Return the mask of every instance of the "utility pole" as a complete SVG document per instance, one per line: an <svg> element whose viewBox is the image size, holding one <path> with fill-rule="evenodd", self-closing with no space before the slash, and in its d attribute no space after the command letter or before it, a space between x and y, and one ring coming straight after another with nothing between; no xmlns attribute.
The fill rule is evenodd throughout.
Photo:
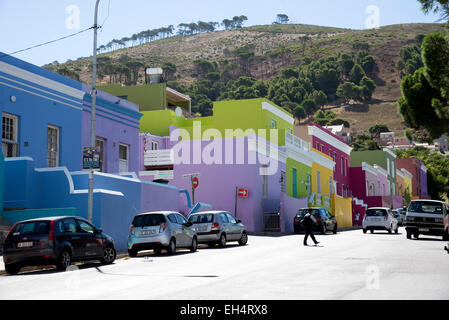
<svg viewBox="0 0 449 320"><path fill-rule="evenodd" d="M92 91L91 93L92 97L91 116L91 146L94 151L96 147L95 125L96 117L96 87L97 65L97 29L99 28L97 23L98 19L98 8L100 0L96 0L94 21L94 25L93 27L94 31L93 54L93 64L92 87ZM88 219L92 224L93 216L93 199L94 177L94 170L91 165L89 176L88 204Z"/></svg>

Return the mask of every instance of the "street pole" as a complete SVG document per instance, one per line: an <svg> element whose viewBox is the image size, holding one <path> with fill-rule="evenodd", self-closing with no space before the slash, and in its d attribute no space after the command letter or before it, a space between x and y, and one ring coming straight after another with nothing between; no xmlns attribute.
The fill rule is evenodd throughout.
<svg viewBox="0 0 449 320"><path fill-rule="evenodd" d="M94 31L93 54L93 66L92 87L92 91L91 122L91 146L95 151L96 143L95 127L96 107L96 87L97 65L97 31L98 27L97 23L98 19L98 8L100 0L96 0L94 21L94 25L93 27ZM92 224L93 216L93 199L94 177L94 171L91 165L89 176L88 204L88 219Z"/></svg>

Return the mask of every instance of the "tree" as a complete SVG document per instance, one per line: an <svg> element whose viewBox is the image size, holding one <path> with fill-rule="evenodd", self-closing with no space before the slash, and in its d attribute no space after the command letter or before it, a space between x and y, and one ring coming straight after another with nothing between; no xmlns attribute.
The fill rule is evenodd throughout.
<svg viewBox="0 0 449 320"><path fill-rule="evenodd" d="M366 75L364 71L360 65L359 64L355 64L349 74L350 78L350 81L358 85L363 78Z"/></svg>
<svg viewBox="0 0 449 320"><path fill-rule="evenodd" d="M308 115L312 114L316 111L318 107L315 101L311 99L307 99L302 102L302 105L304 109Z"/></svg>
<svg viewBox="0 0 449 320"><path fill-rule="evenodd" d="M422 5L422 9L426 14L432 11L435 13L439 13L442 19L448 20L449 18L449 1L447 0L418 0L421 4Z"/></svg>
<svg viewBox="0 0 449 320"><path fill-rule="evenodd" d="M373 136L376 137L380 136L380 133L386 132L390 132L389 128L386 125L382 124L377 124L373 126L372 125L369 129L369 133Z"/></svg>
<svg viewBox="0 0 449 320"><path fill-rule="evenodd" d="M345 82L338 87L337 92L337 96L343 99L344 103L348 103L351 99L352 100L360 101L361 99L362 88L351 82Z"/></svg>
<svg viewBox="0 0 449 320"><path fill-rule="evenodd" d="M371 79L366 76L364 76L361 81L360 83L361 89L361 97L366 101L367 101L371 100L372 96L373 93L376 87L375 82Z"/></svg>
<svg viewBox="0 0 449 320"><path fill-rule="evenodd" d="M380 147L377 142L372 139L370 135L366 134L360 134L356 136L351 144L352 148L353 146L353 151L360 151L377 150L381 150Z"/></svg>
<svg viewBox="0 0 449 320"><path fill-rule="evenodd" d="M297 105L293 111L293 116L294 114L295 118L299 120L302 119L306 118L307 115L305 110L303 106Z"/></svg>
<svg viewBox="0 0 449 320"><path fill-rule="evenodd" d="M275 24L287 24L289 21L289 17L285 14L278 14L276 17L276 21L272 23Z"/></svg>

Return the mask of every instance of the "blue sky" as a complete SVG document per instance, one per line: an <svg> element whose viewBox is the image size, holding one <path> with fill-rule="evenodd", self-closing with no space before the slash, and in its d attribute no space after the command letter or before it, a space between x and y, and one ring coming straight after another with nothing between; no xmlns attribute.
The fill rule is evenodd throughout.
<svg viewBox="0 0 449 320"><path fill-rule="evenodd" d="M380 26L403 23L432 23L437 21L439 17L433 14L425 15L421 10L418 0L279 0L271 1L249 0L234 0L218 1L194 0L190 1L182 0L161 1L141 0L100 0L99 23L105 23L99 34L98 45L105 44L114 38L118 39L145 30L183 23L197 22L199 20L220 22L224 19L244 15L248 17L245 26L271 23L279 13L288 14L291 23L298 23L358 29L365 29L368 16L367 7L373 5L379 7L379 18ZM0 52L9 53L71 34L93 25L94 0L0 0ZM71 38L15 55L16 57L40 66L55 61L64 62L68 59L90 56L92 52L93 38L93 30ZM71 15L66 13L66 9L73 5L79 8L80 29L69 29L66 22L70 20Z"/></svg>

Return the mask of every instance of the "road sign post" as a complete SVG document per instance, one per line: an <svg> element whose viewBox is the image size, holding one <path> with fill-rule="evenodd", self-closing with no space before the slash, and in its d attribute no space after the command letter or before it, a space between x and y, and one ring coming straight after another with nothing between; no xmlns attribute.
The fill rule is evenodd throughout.
<svg viewBox="0 0 449 320"><path fill-rule="evenodd" d="M240 197L247 198L248 196L248 189L247 189L236 187L235 194L235 210L234 214L236 218L237 216L237 209L238 197Z"/></svg>
<svg viewBox="0 0 449 320"><path fill-rule="evenodd" d="M192 206L196 205L195 204L195 195L194 197L195 190L199 185L199 181L198 177L201 175L198 173L193 173L189 174L184 174L183 177L186 178L190 178L191 182L192 192Z"/></svg>

